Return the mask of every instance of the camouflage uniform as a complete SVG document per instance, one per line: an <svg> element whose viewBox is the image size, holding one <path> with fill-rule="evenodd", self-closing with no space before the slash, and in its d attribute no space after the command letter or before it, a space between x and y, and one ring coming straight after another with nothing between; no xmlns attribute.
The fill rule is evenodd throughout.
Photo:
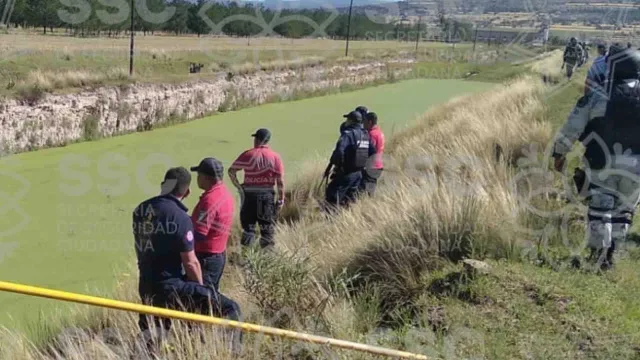
<svg viewBox="0 0 640 360"><path fill-rule="evenodd" d="M577 42L572 41L566 46L563 56L563 60L565 64L566 74L569 79L572 77L575 68L581 60L582 56L582 50Z"/></svg>

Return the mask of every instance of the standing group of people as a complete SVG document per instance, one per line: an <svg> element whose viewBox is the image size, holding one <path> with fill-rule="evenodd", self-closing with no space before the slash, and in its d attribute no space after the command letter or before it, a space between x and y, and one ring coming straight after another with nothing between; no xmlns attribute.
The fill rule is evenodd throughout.
<svg viewBox="0 0 640 360"><path fill-rule="evenodd" d="M358 106L356 109L342 116L346 119L340 126L340 136L324 174L325 178L330 178L325 194L325 200L328 210L347 206L355 201L359 195L364 194L372 196L383 171L384 135L378 124L378 117L375 112L371 112L364 106Z"/></svg>
<svg viewBox="0 0 640 360"><path fill-rule="evenodd" d="M219 288L226 261L226 250L235 212L235 204L232 194L223 182L224 167L218 159L210 157L204 159L196 166L190 168L191 172L183 167L171 168L166 172L159 195L142 202L133 212L133 228L139 272L139 294L143 303L159 307L179 309L200 314L212 314L234 320L240 320L241 314L240 308L236 302L220 293ZM243 229L242 246L253 246L257 225L261 233L260 245L264 248L273 246L273 232L277 210L284 204L284 169L280 156L268 146L271 135L269 129L260 129L253 134L254 146L240 155L232 164L228 171L231 180L240 192L242 203L240 211L240 221ZM197 174L197 186L203 191L191 215L182 201L191 194L192 172ZM148 316L140 315L139 325L142 331L147 331L150 327ZM172 325L169 319L153 318L155 324L167 329ZM244 183L240 184L237 178L237 171L244 171Z"/></svg>
<svg viewBox="0 0 640 360"><path fill-rule="evenodd" d="M588 205L586 241L591 252L589 259L595 262L603 269L610 269L614 263L614 252L626 238L637 206L640 201L640 51L620 44L611 45L608 50L604 44L597 47L600 55L594 62L589 72L584 96L580 98L555 139L553 151L553 156L556 170L563 171L566 162L565 157L571 150L574 143L579 141L584 145L585 151L583 158L586 177L585 185Z"/></svg>
<svg viewBox="0 0 640 360"><path fill-rule="evenodd" d="M188 170L183 167L171 168L166 172L159 195L146 200L137 206L133 213L133 229L139 272L139 294L144 304L204 314L210 313L233 320L240 320L241 310L236 302L220 293L220 283L226 262L226 251L235 212L235 204L232 194L224 183L224 166L218 159L209 156ZM241 198L240 221L243 231L240 245L247 247L254 245L257 229L260 233L260 248L272 248L274 244L273 236L278 211L284 206L285 196L284 165L279 154L270 148L271 131L263 128L253 134L253 147L241 154L228 169L229 179L238 190ZM349 204L361 193L373 195L377 181L383 169L382 154L384 147L384 136L378 125L378 116L362 106L344 116L346 120L341 127L340 138L332 155L327 175L332 174L326 190L326 202L336 207ZM197 186L203 192L190 215L182 201L191 194L192 172L197 174ZM148 316L140 315L139 326L143 332L150 329ZM169 319L153 318L154 323L166 329L172 325ZM237 176L238 171L244 171L244 180L241 184Z"/></svg>

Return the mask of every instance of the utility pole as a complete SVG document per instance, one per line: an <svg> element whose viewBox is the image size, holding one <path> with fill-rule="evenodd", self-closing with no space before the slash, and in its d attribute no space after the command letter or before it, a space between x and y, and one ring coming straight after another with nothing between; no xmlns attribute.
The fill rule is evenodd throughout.
<svg viewBox="0 0 640 360"><path fill-rule="evenodd" d="M415 48L416 56L417 58L418 52L419 41L421 40L421 28L420 30L422 16L420 14L418 21L417 28L416 43Z"/></svg>
<svg viewBox="0 0 640 360"><path fill-rule="evenodd" d="M475 28L474 40L473 47L473 54L475 55L477 39L478 37L478 27L476 23Z"/></svg>
<svg viewBox="0 0 640 360"><path fill-rule="evenodd" d="M351 20L352 14L353 0L350 0L350 3L348 16L347 33L346 40L345 57L349 56L348 55L349 46L350 30Z"/></svg>
<svg viewBox="0 0 640 360"><path fill-rule="evenodd" d="M133 76L134 53L134 15L135 11L134 4L134 0L131 0L131 8L130 29L130 46L129 77Z"/></svg>

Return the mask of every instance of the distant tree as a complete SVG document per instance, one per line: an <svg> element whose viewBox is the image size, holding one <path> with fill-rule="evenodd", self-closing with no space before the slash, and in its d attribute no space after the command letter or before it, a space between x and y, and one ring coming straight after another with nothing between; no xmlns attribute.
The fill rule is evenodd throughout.
<svg viewBox="0 0 640 360"><path fill-rule="evenodd" d="M204 20L200 17L199 12L201 8L205 5L206 1L204 0L198 0L197 3L190 5L188 11L188 17L187 26L190 32L197 34L199 38L202 34L207 32L207 25Z"/></svg>
<svg viewBox="0 0 640 360"><path fill-rule="evenodd" d="M51 28L56 25L59 20L57 16L57 10L60 4L56 1L44 0L26 0L26 19L28 24L35 27L43 27L43 32L46 36L47 31L47 27Z"/></svg>
<svg viewBox="0 0 640 360"><path fill-rule="evenodd" d="M231 36L251 36L265 32L291 38L298 38L324 34L329 37L344 39L347 34L348 15L342 12L336 16L331 12L321 9L284 10L279 15L257 3L239 5L236 1L207 3L211 0L135 0L134 23L134 30L152 34L157 30L164 30L179 34L190 33L200 35L214 30ZM123 16L117 1L87 0L92 10L87 19L77 24L68 24L63 22L58 15L58 10L62 9L73 13L75 8L64 5L58 0L0 0L0 16L3 11L11 12L10 23L23 26L41 27L46 35L48 29L55 27L66 27L70 33L81 36L106 34L110 36L117 36L121 32L129 30L129 14ZM413 26L377 23L368 18L365 13L356 11L351 18L351 35L352 39L399 38L408 39L407 31L413 31ZM283 18L299 15L320 25L332 17L332 22L326 23L322 34L316 33L314 27L305 21L298 19L278 23L274 29L263 29L252 20L256 15L259 11L267 24L271 24L275 17ZM230 17L237 16L234 21L224 22L222 28L209 29L209 24L200 16L200 10L206 3L208 7L205 15L215 24L219 24ZM460 24L443 17L443 28L456 32L462 28ZM161 16L170 6L176 11L168 20ZM5 6L9 1L13 4L11 9Z"/></svg>
<svg viewBox="0 0 640 360"><path fill-rule="evenodd" d="M164 30L173 32L177 35L188 32L189 28L188 26L189 14L189 3L184 0L170 0L169 6L175 7L176 10L175 13L165 25Z"/></svg>
<svg viewBox="0 0 640 360"><path fill-rule="evenodd" d="M5 22L8 27L11 23L15 26L19 25L24 26L27 20L26 17L27 12L26 9L27 5L25 0L0 0L0 20Z"/></svg>

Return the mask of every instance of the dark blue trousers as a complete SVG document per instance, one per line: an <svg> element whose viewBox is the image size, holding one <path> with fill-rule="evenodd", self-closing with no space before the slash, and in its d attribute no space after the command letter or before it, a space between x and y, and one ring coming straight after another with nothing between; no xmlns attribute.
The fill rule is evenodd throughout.
<svg viewBox="0 0 640 360"><path fill-rule="evenodd" d="M383 169L366 169L362 171L362 179L360 185L360 191L370 196L374 195L378 180L382 173Z"/></svg>
<svg viewBox="0 0 640 360"><path fill-rule="evenodd" d="M346 206L356 200L362 179L362 172L360 170L348 173L338 173L329 183L326 190L325 201L331 206L337 207L340 206Z"/></svg>
<svg viewBox="0 0 640 360"><path fill-rule="evenodd" d="M214 254L197 253L196 254L201 266L203 277L203 282L205 286L209 286L218 291L221 278L225 267L226 261L226 253Z"/></svg>
<svg viewBox="0 0 640 360"><path fill-rule="evenodd" d="M275 191L271 188L250 188L244 187L244 197L240 212L240 220L243 230L243 234L241 240L241 245L246 246L252 246L255 240L256 234L256 224L260 229L260 238L259 243L261 248L265 248L274 245L273 237L275 228L276 214Z"/></svg>
<svg viewBox="0 0 640 360"><path fill-rule="evenodd" d="M208 315L212 312L213 316L221 317L232 320L240 320L241 314L239 305L234 301L221 294L208 286L201 285L195 282L176 278L154 283L150 283L141 281L139 285L139 293L142 300L143 304L152 306L172 309L180 311L185 311L199 314ZM168 330L171 326L171 319L152 317L157 327L161 325ZM139 321L139 326L142 331L149 330L149 320L146 315L140 314Z"/></svg>

